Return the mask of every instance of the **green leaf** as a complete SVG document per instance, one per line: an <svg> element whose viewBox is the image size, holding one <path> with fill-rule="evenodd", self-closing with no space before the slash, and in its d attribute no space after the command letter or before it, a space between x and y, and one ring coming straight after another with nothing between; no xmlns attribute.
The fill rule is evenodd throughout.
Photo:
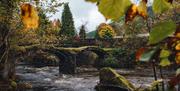
<svg viewBox="0 0 180 91"><path fill-rule="evenodd" d="M139 60L142 61L150 61L154 54L157 50L155 49L151 49L146 51L142 54L142 55Z"/></svg>
<svg viewBox="0 0 180 91"><path fill-rule="evenodd" d="M130 0L100 0L100 3L98 7L99 7L99 11L108 19L118 20L121 16L125 15L125 14L127 10L130 6L131 4Z"/></svg>
<svg viewBox="0 0 180 91"><path fill-rule="evenodd" d="M168 50L163 50L165 49L161 50L160 54L160 58L165 58L169 57L170 53L170 51Z"/></svg>
<svg viewBox="0 0 180 91"><path fill-rule="evenodd" d="M168 36L173 34L176 30L176 24L172 21L167 21L165 22L161 22L155 25L152 29L150 33L149 42L149 44L154 44L158 43L168 37Z"/></svg>
<svg viewBox="0 0 180 91"><path fill-rule="evenodd" d="M167 0L154 0L152 7L154 12L154 13L158 14L156 13L162 13L167 10L171 8L172 7L170 3L167 2Z"/></svg>
<svg viewBox="0 0 180 91"><path fill-rule="evenodd" d="M160 63L159 65L163 67L168 66L171 64L168 58L163 58Z"/></svg>

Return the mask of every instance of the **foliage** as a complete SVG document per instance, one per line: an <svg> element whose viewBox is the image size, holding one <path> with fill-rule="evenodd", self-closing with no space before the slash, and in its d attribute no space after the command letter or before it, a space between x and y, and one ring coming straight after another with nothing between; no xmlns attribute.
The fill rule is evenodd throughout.
<svg viewBox="0 0 180 91"><path fill-rule="evenodd" d="M73 18L72 14L69 7L68 3L67 3L65 4L64 5L64 9L62 15L62 22L61 20L62 24L62 27L59 33L61 35L62 35L72 38L74 35L75 37L75 30Z"/></svg>
<svg viewBox="0 0 180 91"><path fill-rule="evenodd" d="M116 58L111 55L112 56L107 57L100 65L102 67L110 67L115 68L119 67L119 63Z"/></svg>
<svg viewBox="0 0 180 91"><path fill-rule="evenodd" d="M28 3L20 5L21 11L21 16L23 24L25 25L27 29L33 28L34 29L38 27L39 23L39 18L38 13L35 7Z"/></svg>
<svg viewBox="0 0 180 91"><path fill-rule="evenodd" d="M165 22L161 22L155 25L152 29L150 33L149 44L154 44L158 43L166 38L174 33L175 33L176 29L176 26L174 22L172 21L167 21Z"/></svg>
<svg viewBox="0 0 180 91"><path fill-rule="evenodd" d="M146 49L146 51L144 51L142 55L141 54L140 59L137 59L143 61L147 61L151 59L154 55L154 53L158 50L156 49Z"/></svg>
<svg viewBox="0 0 180 91"><path fill-rule="evenodd" d="M111 54L112 54L113 58L114 56L117 61L118 59L119 67L126 68L133 68L135 65L135 61L134 63L135 57L134 58L135 54L134 56L135 51L131 50L130 52L129 49L123 48L117 48L113 50Z"/></svg>
<svg viewBox="0 0 180 91"><path fill-rule="evenodd" d="M49 43L53 44L54 43L59 43L57 42L59 37L58 34L58 33L60 29L60 24L61 24L59 20L55 21L57 20L51 21L49 20L46 14L45 14L43 9L39 7L39 12L40 22L39 20L40 24L37 30L39 31L35 32L36 33L38 34L38 37L40 37L40 42L42 43L46 43L50 44Z"/></svg>
<svg viewBox="0 0 180 91"><path fill-rule="evenodd" d="M98 29L98 34L99 38L104 39L112 39L116 34L114 30L110 25L104 23L100 24L100 25Z"/></svg>
<svg viewBox="0 0 180 91"><path fill-rule="evenodd" d="M135 17L133 21L129 22L125 22L127 23L122 25L122 26L125 30L124 31L124 37L129 36L132 38L135 38L140 37L136 35L141 34L147 34L148 32L147 25L145 23L149 22L142 19L144 18L139 17Z"/></svg>
<svg viewBox="0 0 180 91"><path fill-rule="evenodd" d="M148 30L150 31L150 35L148 44L145 48L145 50L139 50L144 52L138 52L138 54L137 58L139 58L138 60L144 59L142 60L147 62L153 59L155 59L157 63L158 62L160 61L160 65L162 66L166 66L171 64L170 59L171 57L171 61L177 65L179 65L180 61L179 48L179 39L178 35L180 34L179 29L179 23L177 19L178 19L176 15L178 14L175 9L171 10L172 14L173 12L172 19L171 16L166 19L165 20L162 16L166 15L164 12L171 9L173 5L173 7L179 9L179 7L176 7L178 3L178 1L172 0L154 0L152 7L153 13L157 14L154 16L147 17L147 19L150 18L152 18L153 22L146 22ZM125 0L99 0L101 1L96 1L100 3L98 6L100 12L108 19L116 20L126 14L126 21L131 21L138 15L146 16L147 7L146 9L145 1L147 4L148 0L141 0L142 2L140 3L140 7L138 10L138 6L136 6L130 3L131 2L128 0L125 1L130 2L128 3L124 4ZM176 84L172 86L174 86L178 84L174 82L170 84ZM167 50L170 52L165 51L163 50ZM141 14L139 13L140 10ZM163 12L164 14L164 15L162 14ZM158 19L157 20L157 21L154 20ZM176 80L178 80L177 77ZM161 21L164 20L166 21Z"/></svg>
<svg viewBox="0 0 180 91"><path fill-rule="evenodd" d="M168 1L170 0L154 0L153 4L152 8L153 6L153 11L156 13L162 13L172 7L171 6L171 5Z"/></svg>
<svg viewBox="0 0 180 91"><path fill-rule="evenodd" d="M128 21L132 21L135 17L139 15L140 16L141 16L145 19L147 19L147 5L146 7L147 1L146 0L142 0L138 6L134 4L131 5L126 14L125 19L126 24Z"/></svg>
<svg viewBox="0 0 180 91"><path fill-rule="evenodd" d="M96 32L97 31L92 31L90 32L89 32L86 34L87 38L95 38Z"/></svg>
<svg viewBox="0 0 180 91"><path fill-rule="evenodd" d="M47 30L49 26L47 25L50 25L50 21L49 21L47 16L42 8L39 7L38 9L39 11L39 23L38 32L40 36L43 36L44 35L46 30Z"/></svg>
<svg viewBox="0 0 180 91"><path fill-rule="evenodd" d="M127 10L128 8L131 4L130 0L100 0L98 7L100 12L108 19L111 19L115 20L119 19L119 17L123 16Z"/></svg>
<svg viewBox="0 0 180 91"><path fill-rule="evenodd" d="M82 25L80 29L79 36L80 38L84 40L86 38L86 34L85 25Z"/></svg>

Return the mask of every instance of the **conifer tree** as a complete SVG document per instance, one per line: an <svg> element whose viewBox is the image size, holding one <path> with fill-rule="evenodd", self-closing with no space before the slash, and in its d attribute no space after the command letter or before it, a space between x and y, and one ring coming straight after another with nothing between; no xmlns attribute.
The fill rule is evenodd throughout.
<svg viewBox="0 0 180 91"><path fill-rule="evenodd" d="M84 40L86 38L86 34L85 25L82 25L80 29L79 36L80 38Z"/></svg>
<svg viewBox="0 0 180 91"><path fill-rule="evenodd" d="M75 36L75 30L73 18L72 14L69 7L68 3L66 3L65 5L64 3L64 8L61 19L62 25L62 27L59 33L60 33L61 37L63 35L64 36L71 37Z"/></svg>

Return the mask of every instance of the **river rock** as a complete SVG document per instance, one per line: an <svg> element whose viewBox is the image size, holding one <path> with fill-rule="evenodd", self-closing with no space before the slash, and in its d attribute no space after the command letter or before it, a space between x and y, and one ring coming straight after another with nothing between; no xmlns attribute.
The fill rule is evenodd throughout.
<svg viewBox="0 0 180 91"><path fill-rule="evenodd" d="M97 91L134 91L135 89L135 87L124 77L119 74L114 70L110 68L102 68L100 71L100 83L95 87Z"/></svg>

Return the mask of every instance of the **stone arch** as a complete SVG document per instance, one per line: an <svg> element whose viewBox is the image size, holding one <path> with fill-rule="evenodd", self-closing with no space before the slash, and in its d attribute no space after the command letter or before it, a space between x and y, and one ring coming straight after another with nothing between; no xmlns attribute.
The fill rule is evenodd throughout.
<svg viewBox="0 0 180 91"><path fill-rule="evenodd" d="M91 51L97 54L98 56L98 58L95 62L93 66L99 69L100 67L101 69L100 65L109 54L101 48L93 47L90 47L86 48L80 52L89 51Z"/></svg>
<svg viewBox="0 0 180 91"><path fill-rule="evenodd" d="M73 53L66 50L55 49L51 48L52 49L47 49L43 50L46 51L50 53L54 54L60 59L59 64L59 73L66 74L75 74L76 72L76 55Z"/></svg>
<svg viewBox="0 0 180 91"><path fill-rule="evenodd" d="M107 57L108 53L101 48L93 47L89 47L87 48L86 48L82 51L91 51L97 54L100 58L104 58Z"/></svg>

